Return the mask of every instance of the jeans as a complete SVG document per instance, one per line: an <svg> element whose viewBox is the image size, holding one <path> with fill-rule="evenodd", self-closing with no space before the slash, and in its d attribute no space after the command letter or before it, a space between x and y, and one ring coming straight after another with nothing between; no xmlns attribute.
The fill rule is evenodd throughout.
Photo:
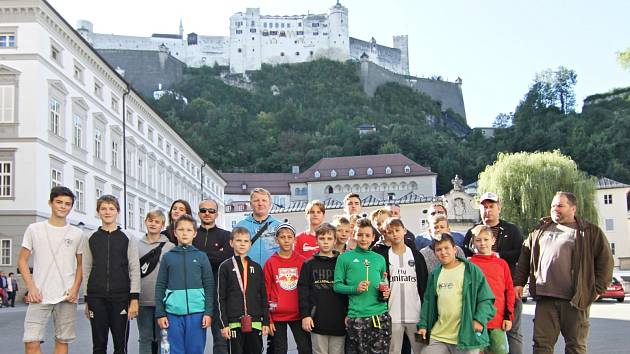
<svg viewBox="0 0 630 354"><path fill-rule="evenodd" d="M140 306L137 319L137 323L139 334L139 354L159 354L159 347L161 339L160 329L154 316L155 314L155 307L151 306Z"/></svg>
<svg viewBox="0 0 630 354"><path fill-rule="evenodd" d="M521 298L517 297L514 304L514 316L511 330L507 332L507 335L509 347L509 354L522 354L523 338L521 331L521 317L523 304Z"/></svg>

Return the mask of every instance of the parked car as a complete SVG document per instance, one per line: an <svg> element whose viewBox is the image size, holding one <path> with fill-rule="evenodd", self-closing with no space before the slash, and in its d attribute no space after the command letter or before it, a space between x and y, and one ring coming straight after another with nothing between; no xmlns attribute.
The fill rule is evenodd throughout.
<svg viewBox="0 0 630 354"><path fill-rule="evenodd" d="M624 286L621 282L617 277L613 277L612 283L608 287L605 293L600 296L600 299L610 298L615 299L619 302L624 302L625 296Z"/></svg>

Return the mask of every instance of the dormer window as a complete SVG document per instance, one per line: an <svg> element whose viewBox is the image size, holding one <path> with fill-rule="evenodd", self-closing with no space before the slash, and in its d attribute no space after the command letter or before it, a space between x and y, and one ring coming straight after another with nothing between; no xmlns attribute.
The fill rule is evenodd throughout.
<svg viewBox="0 0 630 354"><path fill-rule="evenodd" d="M247 184L246 183L242 183L241 185L241 189L244 190L248 189L247 188Z"/></svg>
<svg viewBox="0 0 630 354"><path fill-rule="evenodd" d="M350 169L348 172L348 175L351 177L355 176L355 171L354 169Z"/></svg>
<svg viewBox="0 0 630 354"><path fill-rule="evenodd" d="M335 177L337 176L337 172L334 170L333 169L330 173L330 176L334 178Z"/></svg>
<svg viewBox="0 0 630 354"><path fill-rule="evenodd" d="M373 170L372 168L368 168L366 172L368 173L366 174L370 176L373 175Z"/></svg>
<svg viewBox="0 0 630 354"><path fill-rule="evenodd" d="M404 168L404 172L406 173L410 173L411 171L411 169L409 165L406 165Z"/></svg>
<svg viewBox="0 0 630 354"><path fill-rule="evenodd" d="M320 178L321 175L319 171L315 171L314 173L314 177L316 178Z"/></svg>
<svg viewBox="0 0 630 354"><path fill-rule="evenodd" d="M390 167L388 165L385 170L385 174L389 174L387 175L391 174L392 171Z"/></svg>

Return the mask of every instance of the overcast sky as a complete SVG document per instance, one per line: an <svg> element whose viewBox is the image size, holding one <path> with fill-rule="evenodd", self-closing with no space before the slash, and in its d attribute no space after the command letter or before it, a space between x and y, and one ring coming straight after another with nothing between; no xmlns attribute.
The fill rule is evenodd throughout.
<svg viewBox="0 0 630 354"><path fill-rule="evenodd" d="M630 72L624 72L616 61L615 53L630 46L630 0L547 0L517 1L493 0L393 0L387 1L365 0L346 0L340 2L349 9L350 36L365 40L373 37L381 44L392 47L392 35L408 34L409 38L410 71L412 75L425 76L440 75L450 82L461 76L468 123L472 127L490 126L497 114L513 111L528 89L536 73L548 68L555 68L561 65L575 70L578 76L576 90L578 105L588 95L605 92L617 87L630 86ZM247 7L260 7L262 15L288 15L312 13L327 13L335 0L318 1L296 0L290 1L250 0L211 1L205 0L110 0L106 1L86 0L49 0L52 6L73 26L79 18L93 22L95 32L143 36L149 36L153 33L178 33L179 20L183 21L185 33L194 32L204 35L227 35L229 31L229 17L236 12L244 12Z"/></svg>

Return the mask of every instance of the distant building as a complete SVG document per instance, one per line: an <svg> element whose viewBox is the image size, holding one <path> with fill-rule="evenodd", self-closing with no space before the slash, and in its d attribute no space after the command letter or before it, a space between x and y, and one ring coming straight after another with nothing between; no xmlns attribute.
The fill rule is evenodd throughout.
<svg viewBox="0 0 630 354"><path fill-rule="evenodd" d="M608 239L616 266L624 270L630 270L630 217L628 201L628 194L630 191L630 185L618 182L605 177L598 178L596 196L596 204L599 220L599 224L606 235Z"/></svg>
<svg viewBox="0 0 630 354"><path fill-rule="evenodd" d="M141 37L95 33L91 22L82 20L78 23L77 30L98 50L158 51L159 46L166 46L174 57L192 67L217 64L230 67L230 73L243 73L249 70L260 70L262 64L299 63L321 58L343 61L350 59L358 60L364 53L368 54L371 61L393 72L408 75L409 71L408 36L393 36L393 47L387 47L377 43L373 37L369 42L349 37L349 24L348 9L338 2L330 8L328 13L299 15L262 15L259 8L247 8L245 12L238 12L230 17L230 36L205 36L192 32L185 36L183 27L180 21L179 34L154 34L150 37Z"/></svg>
<svg viewBox="0 0 630 354"><path fill-rule="evenodd" d="M492 127L477 127L472 130L479 131L482 135L483 137L487 139L494 138L495 134L496 128Z"/></svg>
<svg viewBox="0 0 630 354"><path fill-rule="evenodd" d="M143 99L105 59L94 50L46 1L40 0L0 1L2 20L0 27L0 177L0 270L16 272L17 259L25 229L31 223L44 220L50 216L48 199L51 186L68 186L76 195L74 207L68 219L71 224L82 225L86 232L97 228L100 223L96 213L96 198L110 193L119 199L121 208L119 223L137 237L145 232L143 220L147 212L156 208L167 210L174 199L186 199L194 205L203 197L216 199L223 208L223 192L226 181L201 158Z"/></svg>
<svg viewBox="0 0 630 354"><path fill-rule="evenodd" d="M359 135L363 135L367 134L374 133L377 131L376 125L372 124L360 124L362 125L358 125L356 128L359 133Z"/></svg>

